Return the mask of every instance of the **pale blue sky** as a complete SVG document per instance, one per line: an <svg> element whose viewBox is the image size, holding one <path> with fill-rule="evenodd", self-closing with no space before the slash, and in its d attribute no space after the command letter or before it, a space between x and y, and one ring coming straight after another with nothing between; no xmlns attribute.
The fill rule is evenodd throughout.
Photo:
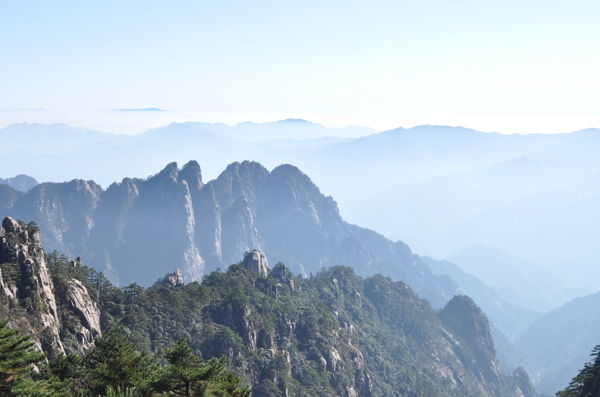
<svg viewBox="0 0 600 397"><path fill-rule="evenodd" d="M104 1L100 2L0 0L0 108L43 108L62 111L90 111L111 109L157 107L177 112L259 114L423 114L600 115L600 1L438 1L270 1L179 1L167 2L137 1Z"/></svg>

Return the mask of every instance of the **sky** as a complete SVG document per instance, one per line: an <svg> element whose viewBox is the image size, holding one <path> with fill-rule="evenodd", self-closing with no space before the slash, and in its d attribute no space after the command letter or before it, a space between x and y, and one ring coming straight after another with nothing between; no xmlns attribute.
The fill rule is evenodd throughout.
<svg viewBox="0 0 600 397"><path fill-rule="evenodd" d="M358 124L382 129L423 124L447 124L508 133L567 132L600 124L600 1L440 1L274 1L104 1L100 2L0 0L0 127L17 121L67 121L76 125L103 126L112 132L136 132L167 119L217 122L268 121L291 117L304 118L330 126ZM168 109L166 114L115 115L106 110L148 108Z"/></svg>

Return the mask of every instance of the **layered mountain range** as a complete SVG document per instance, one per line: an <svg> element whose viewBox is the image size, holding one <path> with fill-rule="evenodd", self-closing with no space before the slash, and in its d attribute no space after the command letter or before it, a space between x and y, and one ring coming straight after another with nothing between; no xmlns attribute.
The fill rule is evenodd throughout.
<svg viewBox="0 0 600 397"><path fill-rule="evenodd" d="M157 174L145 179L127 178L104 189L93 181L76 180L62 183L42 183L25 192L0 184L0 212L20 219L33 220L41 228L41 241L47 249L82 257L83 261L101 270L113 281L122 285L136 283L147 286L175 267L182 268L181 281L199 280L213 270L225 268L255 248L265 252L267 263L285 262L292 272L308 277L326 267L341 265L354 267L356 274L364 276L380 273L405 282L438 310L453 296L461 293L470 295L492 320L491 327L503 370L511 370L520 365L526 366L536 381L546 382L548 366L538 357L541 353L528 348L528 353L516 349L510 341L527 328L540 314L519 306L513 294L501 294L451 263L420 257L401 241L393 242L378 233L347 223L341 216L334 200L322 194L310 178L294 166L282 165L270 171L256 162L231 163L215 180L204 183L199 164L192 160L180 169L173 162ZM532 302L531 308L541 307L539 302ZM497 282L511 283L497 276ZM587 345L582 351L586 354L590 350Z"/></svg>
<svg viewBox="0 0 600 397"><path fill-rule="evenodd" d="M104 187L125 177L146 177L171 161L186 162L190 159L201 159L204 175L215 179L228 164L241 159L256 161L271 169L283 163L294 164L308 174L324 193L335 198L346 220L377 231L394 240L402 239L419 253L452 260L460 256L463 267L475 262L492 263L501 251L504 264L526 263L535 270L528 275L528 283L521 283L519 271L502 275L503 296L508 300L532 296L528 286L547 293L537 294L531 309L550 310L572 298L597 291L589 277L579 275L593 273L597 262L597 235L600 165L600 135L595 128L566 134L505 135L444 126L423 126L379 132L363 128L334 129L302 120L284 120L262 124L244 123L234 126L204 123L175 123L131 136L109 134L65 125L18 124L1 129L3 167L1 176L6 178L24 172L43 181L63 181L75 178L92 179ZM497 278L493 270L481 265L477 276L487 280ZM544 273L557 277L529 277ZM578 271L564 271L575 266ZM472 246L486 248L473 250Z"/></svg>
<svg viewBox="0 0 600 397"><path fill-rule="evenodd" d="M170 268L181 267L185 281L198 280L207 272L234 262L248 250L261 249L272 264L284 260L294 271L306 275L318 272L323 266L350 265L360 274L373 274L380 271L406 281L439 308L454 294L454 285L432 274L428 267L403 242L393 242L372 231L349 224L342 219L333 198L324 196L308 177L295 167L283 164L270 172L258 163L251 162L233 163L216 179L204 184L199 164L192 160L180 170L173 162L156 175L144 180L127 178L104 189L92 181L75 180L63 183L43 183L24 193L5 188L0 199L1 211L17 218L33 220L42 229L42 241L48 249L79 256L122 285L135 282L144 285L150 285Z"/></svg>

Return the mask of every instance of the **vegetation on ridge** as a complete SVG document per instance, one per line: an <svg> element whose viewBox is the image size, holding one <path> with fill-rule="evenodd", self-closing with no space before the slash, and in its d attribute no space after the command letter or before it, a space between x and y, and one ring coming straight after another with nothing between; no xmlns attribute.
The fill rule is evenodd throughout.
<svg viewBox="0 0 600 397"><path fill-rule="evenodd" d="M13 262L17 283L3 271L4 315L15 325L32 334L49 356L49 365L40 367L39 377L54 394L131 395L175 394L184 391L204 395L249 395L249 390L238 385L250 385L254 396L466 396L514 396L527 389L521 384L528 379L500 373L489 343L469 345L467 333L451 330L426 301L419 298L407 284L379 275L363 279L350 268L341 266L324 269L309 278L293 275L283 263L257 273L247 261L231 265L225 272L215 271L205 276L202 283L194 282L184 285L168 278L148 288L133 284L120 288L114 286L101 274L55 252L44 257L35 229L27 232L27 226L8 219L5 233L1 236L0 253L3 270ZM474 332L491 343L487 321L478 309L470 312L476 319ZM85 345L95 322L105 335ZM4 255L8 238L14 239L16 256ZM38 297L41 305L29 305L22 296ZM492 376L482 372L481 358L488 361ZM463 309L460 304L446 312L450 319ZM80 286L78 295L73 295L73 285Z"/></svg>

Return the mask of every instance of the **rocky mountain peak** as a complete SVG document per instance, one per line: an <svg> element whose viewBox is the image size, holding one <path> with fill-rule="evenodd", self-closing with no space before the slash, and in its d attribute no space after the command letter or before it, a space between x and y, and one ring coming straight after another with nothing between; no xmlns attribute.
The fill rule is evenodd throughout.
<svg viewBox="0 0 600 397"><path fill-rule="evenodd" d="M202 180L202 175L200 166L197 161L192 160L185 164L179 173L180 180L186 181L191 192L199 191L203 188L204 184Z"/></svg>
<svg viewBox="0 0 600 397"><path fill-rule="evenodd" d="M81 347L86 349L92 346L95 338L102 336L100 322L100 311L96 303L91 299L87 289L80 280L72 279L68 284L66 300L72 312L78 316L81 323L76 333L76 337Z"/></svg>
<svg viewBox="0 0 600 397"><path fill-rule="evenodd" d="M229 165L219 176L216 180L209 182L213 187L219 203L222 208L228 208L241 197L245 197L254 206L256 202L256 194L259 189L259 187L263 185L269 174L268 170L258 163L247 161L241 163L236 162Z"/></svg>
<svg viewBox="0 0 600 397"><path fill-rule="evenodd" d="M463 295L456 295L449 301L439 314L439 316L445 326L450 328L454 334L462 338L467 344L471 350L473 355L472 357L465 358L465 366L470 367L475 371L479 371L482 379L489 383L499 385L501 378L499 365L497 361L494 343L487 318L483 312L470 297Z"/></svg>
<svg viewBox="0 0 600 397"><path fill-rule="evenodd" d="M192 160L179 171L176 163L171 163L157 174L147 179L125 179L103 191L88 182L89 190L74 190L71 183L44 183L21 195L0 189L0 210L9 208L13 217L33 220L41 227L44 246L72 257L78 256L104 273L113 283L125 285L134 282L147 287L175 267L180 268L185 281L200 280L206 272L237 262L247 250L258 249L274 262L284 262L295 273L306 275L325 266L352 264L362 276L384 271L395 279L405 280L436 307L441 307L456 290L435 281L429 269L401 242L395 244L377 233L351 225L343 220L333 198L325 196L307 175L293 165L280 165L271 172L258 163L249 161L232 163L216 179L202 185L200 165Z"/></svg>
<svg viewBox="0 0 600 397"><path fill-rule="evenodd" d="M27 175L21 174L12 178L4 179L0 178L0 184L6 184L19 191L26 192L38 184L37 180Z"/></svg>
<svg viewBox="0 0 600 397"><path fill-rule="evenodd" d="M268 272L267 261L265 255L259 251L255 249L246 253L243 260L243 265L247 270L251 270L256 272L262 276L267 276Z"/></svg>
<svg viewBox="0 0 600 397"><path fill-rule="evenodd" d="M171 162L162 170L155 176L149 179L151 180L155 180L160 183L173 184L177 185L178 182L179 172L178 166L176 162Z"/></svg>

